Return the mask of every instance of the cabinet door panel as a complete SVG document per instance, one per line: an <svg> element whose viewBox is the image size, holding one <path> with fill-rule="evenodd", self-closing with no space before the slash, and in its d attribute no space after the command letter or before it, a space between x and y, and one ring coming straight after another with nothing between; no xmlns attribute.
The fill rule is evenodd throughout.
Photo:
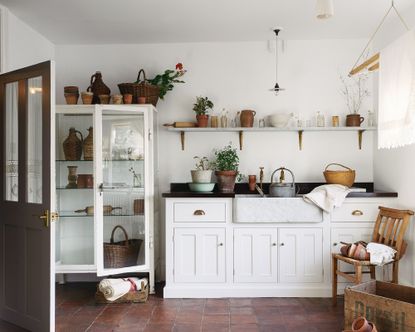
<svg viewBox="0 0 415 332"><path fill-rule="evenodd" d="M225 282L225 228L175 228L174 233L174 276L175 282Z"/></svg>
<svg viewBox="0 0 415 332"><path fill-rule="evenodd" d="M260 229L246 228L234 229L234 282L277 282L277 276L276 269L277 263L277 249L276 245L277 237L277 229L267 228Z"/></svg>
<svg viewBox="0 0 415 332"><path fill-rule="evenodd" d="M323 278L322 241L322 230L319 228L281 228L279 231L279 278L281 283L296 282L322 282Z"/></svg>

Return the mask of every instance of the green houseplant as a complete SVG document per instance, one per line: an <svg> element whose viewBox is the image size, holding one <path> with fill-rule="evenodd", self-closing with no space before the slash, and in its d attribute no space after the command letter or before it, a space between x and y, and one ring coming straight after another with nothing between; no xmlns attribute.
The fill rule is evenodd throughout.
<svg viewBox="0 0 415 332"><path fill-rule="evenodd" d="M193 106L193 110L196 114L197 124L198 127L207 127L208 123L209 115L207 114L209 109L212 109L214 105L213 102L208 99L208 97L203 97L199 96L201 97L196 97L196 101Z"/></svg>
<svg viewBox="0 0 415 332"><path fill-rule="evenodd" d="M215 174L217 178L218 185L219 191L224 192L233 192L234 190L236 178L238 174L239 161L239 157L235 148L232 148L231 144L229 144L221 149L215 151L215 158L216 156L215 165Z"/></svg>
<svg viewBox="0 0 415 332"><path fill-rule="evenodd" d="M207 157L203 157L195 156L194 158L196 161L196 166L195 164L196 169L191 171L192 182L195 183L211 183L212 169L212 164Z"/></svg>
<svg viewBox="0 0 415 332"><path fill-rule="evenodd" d="M170 69L165 70L163 74L158 74L152 79L146 80L150 83L159 87L159 95L160 99L163 99L167 92L173 90L174 84L177 83L184 83L184 81L178 79L181 77L187 72L183 67L183 63L177 63L174 71Z"/></svg>

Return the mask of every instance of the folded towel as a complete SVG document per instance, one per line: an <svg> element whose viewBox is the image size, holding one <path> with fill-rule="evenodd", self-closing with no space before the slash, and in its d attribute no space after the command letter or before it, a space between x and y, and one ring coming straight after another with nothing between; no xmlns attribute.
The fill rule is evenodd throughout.
<svg viewBox="0 0 415 332"><path fill-rule="evenodd" d="M99 284L99 289L106 299L110 301L114 301L128 293L130 291L134 291L141 290L147 283L147 279L131 278L119 278L115 279L103 279Z"/></svg>
<svg viewBox="0 0 415 332"><path fill-rule="evenodd" d="M372 242L369 242L366 248L368 253L370 253L370 263L374 265L382 266L393 261L396 253L397 251L394 249L386 245L381 244Z"/></svg>
<svg viewBox="0 0 415 332"><path fill-rule="evenodd" d="M303 198L306 202L313 203L319 207L323 210L327 212L332 212L335 207L340 207L344 201L346 197L351 191L348 187L342 185L336 184L330 184L317 187L308 194L304 195Z"/></svg>

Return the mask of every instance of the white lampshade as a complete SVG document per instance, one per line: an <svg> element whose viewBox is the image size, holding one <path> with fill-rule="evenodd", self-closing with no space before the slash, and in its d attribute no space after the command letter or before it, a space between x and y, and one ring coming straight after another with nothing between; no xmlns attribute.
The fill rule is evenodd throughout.
<svg viewBox="0 0 415 332"><path fill-rule="evenodd" d="M333 4L333 0L317 0L316 7L316 17L319 19L327 19L333 16L334 12Z"/></svg>

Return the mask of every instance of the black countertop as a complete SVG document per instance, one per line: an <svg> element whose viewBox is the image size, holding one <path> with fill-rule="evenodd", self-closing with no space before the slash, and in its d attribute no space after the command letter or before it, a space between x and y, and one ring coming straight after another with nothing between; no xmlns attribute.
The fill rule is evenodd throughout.
<svg viewBox="0 0 415 332"><path fill-rule="evenodd" d="M235 186L235 191L231 193L226 193L218 192L216 185L213 192L203 193L190 191L186 183L171 183L169 192L164 192L161 197L170 198L209 198L207 197L216 198L233 198L237 195L244 194L259 194L256 192L249 191L247 183L237 183ZM353 187L365 188L367 192L352 192L347 195L347 197L365 198L386 197L398 197L398 192L380 191L374 191L374 184L369 182L362 182L360 183L355 183ZM326 183L296 183L296 190L299 196L308 193L318 186L325 184ZM269 183L264 183L263 188L266 195L268 193Z"/></svg>

